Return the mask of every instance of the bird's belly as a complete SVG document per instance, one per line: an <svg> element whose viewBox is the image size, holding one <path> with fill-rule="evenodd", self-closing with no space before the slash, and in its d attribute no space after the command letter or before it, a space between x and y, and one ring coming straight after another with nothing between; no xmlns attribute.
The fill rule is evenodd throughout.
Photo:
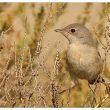
<svg viewBox="0 0 110 110"><path fill-rule="evenodd" d="M71 71L70 73L71 77L73 73L74 74L79 78L83 79L92 80L97 77L100 72L101 68L100 70L100 63L98 54L96 50L96 49L88 47L83 45L79 46L78 44L78 46L74 45L70 45L70 46L67 52L67 60Z"/></svg>

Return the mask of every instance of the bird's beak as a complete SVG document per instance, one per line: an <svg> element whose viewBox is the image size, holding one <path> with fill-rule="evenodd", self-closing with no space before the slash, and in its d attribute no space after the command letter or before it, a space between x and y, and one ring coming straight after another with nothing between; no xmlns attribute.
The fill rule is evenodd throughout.
<svg viewBox="0 0 110 110"><path fill-rule="evenodd" d="M60 32L61 34L62 30L63 29L57 29L53 30L56 32Z"/></svg>
<svg viewBox="0 0 110 110"><path fill-rule="evenodd" d="M59 32L65 36L67 39L68 35L68 32L64 31L64 29L57 29L53 31L58 32Z"/></svg>

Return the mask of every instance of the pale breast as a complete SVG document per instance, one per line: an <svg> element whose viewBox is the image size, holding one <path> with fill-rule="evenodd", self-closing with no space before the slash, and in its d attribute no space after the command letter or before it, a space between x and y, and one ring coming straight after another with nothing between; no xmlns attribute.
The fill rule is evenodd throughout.
<svg viewBox="0 0 110 110"><path fill-rule="evenodd" d="M78 44L71 44L68 49L67 52L67 58L69 65L70 63L71 70L72 70L70 74L74 74L78 77L82 79L92 80L98 76L99 73L100 75L101 69L101 60L97 50L95 47L87 46L88 45L83 45L76 43Z"/></svg>

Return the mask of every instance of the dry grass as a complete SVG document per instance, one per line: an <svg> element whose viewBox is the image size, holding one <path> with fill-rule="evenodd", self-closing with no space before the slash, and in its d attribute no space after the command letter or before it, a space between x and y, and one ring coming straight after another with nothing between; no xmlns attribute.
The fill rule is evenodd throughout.
<svg viewBox="0 0 110 110"><path fill-rule="evenodd" d="M62 52L60 48L61 46L61 41L56 43L54 48L48 53L49 46L47 43L47 47L43 47L43 43L47 34L57 23L60 18L66 13L66 9L70 6L69 3L1 3L0 6L0 107L60 107L110 107L109 103L110 99L110 87L109 83L100 83L96 84L93 89L86 81L81 81L81 84L77 87L73 89L69 89L71 81L68 73L67 66L65 62L65 52ZM101 3L101 10L98 14L99 18L99 22L94 26L92 28L94 36L96 36L99 45L103 51L104 55L102 59L103 59L103 66L102 77L104 77L104 73L108 77L106 78L109 82L109 71L107 67L107 59L109 58L110 42L110 13L109 15L110 9L110 4L106 3L107 4ZM91 18L92 8L95 3L85 3L83 9L84 9L81 15L76 16L76 21L85 24L85 25L89 23ZM61 93L64 89L68 89L66 92Z"/></svg>

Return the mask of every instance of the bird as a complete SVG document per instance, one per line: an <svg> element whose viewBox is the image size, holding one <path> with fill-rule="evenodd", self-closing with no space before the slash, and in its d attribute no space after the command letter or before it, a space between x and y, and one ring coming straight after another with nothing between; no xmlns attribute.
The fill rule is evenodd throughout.
<svg viewBox="0 0 110 110"><path fill-rule="evenodd" d="M102 63L101 57L99 52L98 49L97 45L93 38L92 34L87 27L82 24L78 23L73 23L61 29L55 29L55 32L59 32L60 33L64 36L65 36L69 43L68 47L66 51L66 58L70 73L71 78L74 84L78 84L78 79L86 80L90 83L88 84L95 84L93 83L98 82L99 77L102 71L103 66Z"/></svg>

